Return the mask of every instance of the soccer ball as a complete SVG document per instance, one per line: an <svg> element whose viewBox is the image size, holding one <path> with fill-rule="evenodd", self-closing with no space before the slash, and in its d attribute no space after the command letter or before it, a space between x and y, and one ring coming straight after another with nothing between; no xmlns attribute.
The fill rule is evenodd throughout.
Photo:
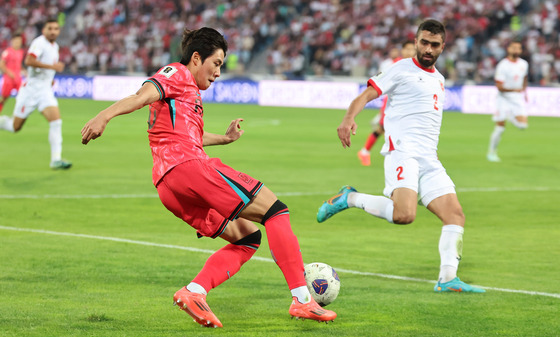
<svg viewBox="0 0 560 337"><path fill-rule="evenodd" d="M314 299L319 305L323 307L333 302L338 296L340 289L340 280L336 271L330 266L324 263L315 262L305 266L305 277L308 289Z"/></svg>

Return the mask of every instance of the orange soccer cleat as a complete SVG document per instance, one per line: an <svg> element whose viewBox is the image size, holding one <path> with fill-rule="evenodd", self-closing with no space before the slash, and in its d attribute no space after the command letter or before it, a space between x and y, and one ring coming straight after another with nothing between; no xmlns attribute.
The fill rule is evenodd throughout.
<svg viewBox="0 0 560 337"><path fill-rule="evenodd" d="M370 153L365 153L360 150L361 151L358 151L357 155L360 161L363 166L370 166L371 164L371 160Z"/></svg>
<svg viewBox="0 0 560 337"><path fill-rule="evenodd" d="M305 319L315 320L319 322L326 322L333 321L338 315L333 311L327 310L323 308L312 298L310 302L303 304L298 301L297 297L293 297L293 300L289 310L290 315L293 317Z"/></svg>
<svg viewBox="0 0 560 337"><path fill-rule="evenodd" d="M206 302L206 295L192 292L183 287L174 294L174 304L178 305L180 309L184 311L194 318L195 321L201 325L207 327L224 327L220 321L211 310Z"/></svg>

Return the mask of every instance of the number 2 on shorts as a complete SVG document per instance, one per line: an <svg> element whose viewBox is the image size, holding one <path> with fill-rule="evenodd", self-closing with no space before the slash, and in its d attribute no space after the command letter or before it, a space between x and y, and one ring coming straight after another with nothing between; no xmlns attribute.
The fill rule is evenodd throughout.
<svg viewBox="0 0 560 337"><path fill-rule="evenodd" d="M403 167L402 166L398 166L400 167L397 167L396 171L398 172L397 176L397 180L404 180L404 177L402 175L403 171Z"/></svg>

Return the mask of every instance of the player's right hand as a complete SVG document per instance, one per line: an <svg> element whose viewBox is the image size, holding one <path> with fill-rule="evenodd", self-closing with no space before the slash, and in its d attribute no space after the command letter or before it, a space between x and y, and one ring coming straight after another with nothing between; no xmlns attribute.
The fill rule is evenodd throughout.
<svg viewBox="0 0 560 337"><path fill-rule="evenodd" d="M356 133L357 125L354 120L355 119L350 119L344 118L343 120L337 129L338 135L339 138L344 148L349 147L350 147L351 143L351 135L355 135Z"/></svg>
<svg viewBox="0 0 560 337"><path fill-rule="evenodd" d="M81 131L82 137L82 144L88 144L89 141L97 138L101 136L107 124L107 121L103 119L100 115L98 115L92 119L85 124Z"/></svg>
<svg viewBox="0 0 560 337"><path fill-rule="evenodd" d="M58 62L54 64L53 67L56 72L62 72L64 70L65 66L65 64L61 62Z"/></svg>

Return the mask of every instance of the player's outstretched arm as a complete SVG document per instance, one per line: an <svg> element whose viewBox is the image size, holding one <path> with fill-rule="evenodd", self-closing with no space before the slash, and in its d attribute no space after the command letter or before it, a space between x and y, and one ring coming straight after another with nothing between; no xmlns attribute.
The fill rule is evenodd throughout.
<svg viewBox="0 0 560 337"><path fill-rule="evenodd" d="M209 133L205 131L203 135L203 146L219 145L223 145L228 144L235 141L241 137L244 132L240 126L240 122L244 120L241 117L232 121L228 127L224 135Z"/></svg>
<svg viewBox="0 0 560 337"><path fill-rule="evenodd" d="M95 139L101 136L108 122L113 118L119 115L130 113L156 101L160 100L160 95L155 85L150 82L146 82L136 94L124 98L116 102L100 113L85 124L81 131L83 144L87 144L90 140Z"/></svg>
<svg viewBox="0 0 560 337"><path fill-rule="evenodd" d="M364 108L367 103L379 96L378 92L372 87L368 86L364 91L353 100L348 109L341 123L337 129L338 135L343 147L350 147L351 143L350 136L356 134L357 125L355 122L355 118Z"/></svg>

